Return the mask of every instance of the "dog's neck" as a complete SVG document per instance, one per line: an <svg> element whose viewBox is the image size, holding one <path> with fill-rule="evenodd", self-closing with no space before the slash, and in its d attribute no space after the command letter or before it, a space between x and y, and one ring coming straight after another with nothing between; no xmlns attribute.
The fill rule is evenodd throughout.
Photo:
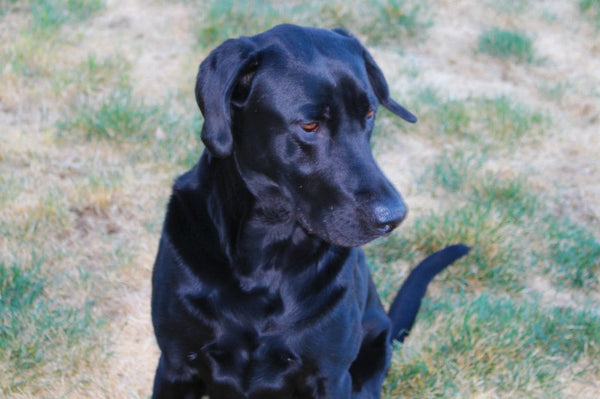
<svg viewBox="0 0 600 399"><path fill-rule="evenodd" d="M318 267L317 260L323 258L323 254L333 247L322 239L308 233L296 220L292 206L274 193L262 193L254 194L249 191L244 180L240 174L233 158L217 159L205 152L200 160L199 169L204 171L203 176L214 176L210 181L201 179L200 186L208 208L208 215L220 235L221 248L232 269L241 280L256 281L255 274L273 271L299 271L311 266ZM337 252L344 249L335 248Z"/></svg>

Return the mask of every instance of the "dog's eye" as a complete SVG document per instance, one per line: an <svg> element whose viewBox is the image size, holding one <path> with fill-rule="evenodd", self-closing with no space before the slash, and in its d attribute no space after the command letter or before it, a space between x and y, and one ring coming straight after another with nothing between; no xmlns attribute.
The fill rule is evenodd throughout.
<svg viewBox="0 0 600 399"><path fill-rule="evenodd" d="M316 122L309 122L311 123L306 123L301 125L302 129L306 132L315 132L318 130L319 126L320 125Z"/></svg>
<svg viewBox="0 0 600 399"><path fill-rule="evenodd" d="M366 116L368 118L366 119L370 119L374 116L375 112L374 110L369 110L369 111Z"/></svg>

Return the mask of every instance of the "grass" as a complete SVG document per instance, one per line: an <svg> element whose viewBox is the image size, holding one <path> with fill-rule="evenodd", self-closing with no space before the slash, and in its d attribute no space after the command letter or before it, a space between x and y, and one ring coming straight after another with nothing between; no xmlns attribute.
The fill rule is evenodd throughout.
<svg viewBox="0 0 600 399"><path fill-rule="evenodd" d="M516 15L525 11L530 4L527 0L510 0L499 2L491 0L488 0L489 6L509 15Z"/></svg>
<svg viewBox="0 0 600 399"><path fill-rule="evenodd" d="M51 234L60 234L67 231L70 220L70 216L68 210L65 206L65 199L60 190L54 188L43 192L39 192L39 197L26 204L22 204L23 197L18 197L12 200L5 201L7 205L12 205L12 212L9 214L3 214L3 218L0 221L0 231L5 239L15 241L14 246L10 249L14 251L18 249L25 250L25 248L33 242L43 245L45 240L41 239L44 235ZM25 180L12 185L11 189L17 189L28 186L32 183L31 180ZM8 257L8 252L3 254ZM41 184L38 180L37 184Z"/></svg>
<svg viewBox="0 0 600 399"><path fill-rule="evenodd" d="M574 382L597 388L600 380L600 326L597 291L600 284L600 235L596 216L583 208L593 209L595 180L586 180L585 152L593 143L584 141L575 149L560 137L577 137L587 126L573 109L574 98L594 112L599 96L578 78L586 74L558 59L530 70L536 60L535 43L527 33L573 23L538 15L537 5L520 0L476 3L470 10L476 15L484 10L500 15L486 23L521 27L519 31L494 29L482 33L478 51L489 56L474 56L473 69L457 71L457 62L428 41L429 29L443 27L447 3L391 0L355 2L198 1L135 3L138 7L153 7L154 13L145 13L149 30L175 9L179 18L160 34L170 38L174 48L157 47L152 35L127 36L138 29L139 21L114 2L53 0L0 1L2 23L0 47L0 123L3 127L0 159L0 397L148 397L157 356L147 310L151 267L172 179L195 163L202 149L198 136L202 122L193 98L194 70L207 51L228 37L254 34L283 21L330 28L344 25L369 46L386 71L392 92L402 90L402 103L419 115L419 124L409 125L381 111L372 143L381 159L396 157L402 166L387 165L396 178L400 174L407 179L399 186L411 209L408 220L394 233L367 246L367 256L383 301L388 303L413 265L430 253L457 241L473 246L472 253L441 274L431 285L412 335L394 351L393 365L384 386L384 397L587 397L573 388ZM147 97L146 62L157 54L165 55L158 66L181 62L183 73L169 75L165 67L165 87ZM498 62L529 78L522 81L483 81L477 68L496 67ZM485 90L439 89L431 70L443 70L440 81L457 74L468 77ZM105 17L102 34L115 33L115 46L96 46L85 30L97 16ZM576 197L555 190L558 180L577 191L591 190L584 208ZM580 1L581 19L596 19L597 1ZM554 150L547 169L538 160L550 147ZM578 174L564 172L569 158ZM515 86L530 94L521 99ZM461 19L468 29L480 29ZM576 204L568 208L554 203Z"/></svg>
<svg viewBox="0 0 600 399"><path fill-rule="evenodd" d="M544 83L539 87L539 91L546 99L554 101L560 104L569 90L573 90L570 86L569 82L559 82L551 84Z"/></svg>
<svg viewBox="0 0 600 399"><path fill-rule="evenodd" d="M105 8L105 0L29 0L29 4L31 16L31 29L37 33L47 33L56 30L66 23L77 23L82 22L88 19L96 12Z"/></svg>
<svg viewBox="0 0 600 399"><path fill-rule="evenodd" d="M41 77L45 78L52 74L48 62L48 52L52 50L53 43L51 41L42 43L26 35L24 35L9 46L3 48L3 59L1 62L3 74L8 75L13 74L28 79Z"/></svg>
<svg viewBox="0 0 600 399"><path fill-rule="evenodd" d="M504 96L500 96L492 99L485 99L479 103L479 107L482 117L482 122L484 129L490 130L494 138L503 143L511 143L516 142L528 135L533 136L540 133L543 133L545 125L545 117L538 111L532 111L526 106L522 104L518 104Z"/></svg>
<svg viewBox="0 0 600 399"><path fill-rule="evenodd" d="M117 54L103 58L92 52L74 68L66 68L59 71L53 77L53 88L54 92L62 94L63 98L71 98L76 97L84 99L104 95L107 88L115 93L121 91L122 95L130 95L131 83L130 73L131 67L130 63L122 54Z"/></svg>
<svg viewBox="0 0 600 399"><path fill-rule="evenodd" d="M455 99L447 98L432 88L426 87L419 90L408 99L408 106L414 109L417 114L426 116L421 118L418 126L408 128L391 115L385 118L394 118L394 124L399 128L408 132L415 132L435 137L442 135L446 137L464 141L468 141L480 147L483 152L490 148L498 149L500 147L513 148L524 141L535 140L543 136L547 128L549 121L548 117L542 112L530 109L530 107L506 96L486 97L470 97L463 99Z"/></svg>
<svg viewBox="0 0 600 399"><path fill-rule="evenodd" d="M393 235L370 248L369 252L376 255L380 262L387 263L397 259L409 259L415 261L450 244L462 242L474 246L467 267L452 267L448 279L455 288L476 287L486 286L490 289L514 291L520 289L523 283L520 278L520 272L514 247L515 243L504 239L511 230L512 224L498 218L494 208L486 204L466 204L460 208L449 210L443 213L426 213L415 219L409 231L404 234ZM516 263L509 268L504 266L508 263Z"/></svg>
<svg viewBox="0 0 600 399"><path fill-rule="evenodd" d="M484 180L477 182L473 189L472 196L490 204L494 204L500 217L505 220L514 221L521 224L527 223L528 218L533 217L540 206L540 201L538 197L528 186L524 177L519 177L511 179L501 179L492 175L493 176L486 176Z"/></svg>
<svg viewBox="0 0 600 399"><path fill-rule="evenodd" d="M191 166L197 161L202 148L199 138L202 117L196 112L191 112L191 115L183 115L174 110L178 104L176 99L168 98L160 105L148 104L133 95L131 89L126 87L118 89L99 100L93 96L85 97L70 109L57 124L60 137L71 140L83 137L91 141L104 141L112 143L145 144L145 148L132 154L132 160L151 159Z"/></svg>
<svg viewBox="0 0 600 399"><path fill-rule="evenodd" d="M534 59L534 48L532 39L528 37L525 33L518 31L511 31L498 28L493 28L483 32L479 37L477 48L479 52L503 59L532 63Z"/></svg>
<svg viewBox="0 0 600 399"><path fill-rule="evenodd" d="M34 394L44 392L44 381L50 382L67 374L78 375L80 366L88 359L94 358L98 349L93 342L100 330L98 321L92 315L92 303L69 305L49 295L56 287L42 274L42 262L38 259L29 264L7 264L0 260L0 378L3 382L0 393L8 397L13 393L28 391Z"/></svg>
<svg viewBox="0 0 600 399"><path fill-rule="evenodd" d="M576 289L594 290L600 288L600 241L586 228L567 220L557 219L549 214L545 221L547 228L542 232L547 243L547 247L544 253L537 254L537 260L544 265L544 270L558 285Z"/></svg>
<svg viewBox="0 0 600 399"><path fill-rule="evenodd" d="M411 0L371 0L356 5L341 1L326 2L314 1L304 3L242 0L211 1L204 5L208 8L206 22L198 26L197 38L201 46L213 47L227 38L255 34L281 23L294 23L303 25L333 28L338 27L345 27L358 34L366 35L371 43L397 43L401 40L423 34L429 25L425 9L422 3Z"/></svg>
<svg viewBox="0 0 600 399"><path fill-rule="evenodd" d="M17 2L17 0L0 0L0 17L1 17L12 10L11 9L15 7Z"/></svg>
<svg viewBox="0 0 600 399"><path fill-rule="evenodd" d="M600 0L580 0L578 4L579 4L580 10L584 13L590 15L595 22L598 28L600 28Z"/></svg>
<svg viewBox="0 0 600 399"><path fill-rule="evenodd" d="M468 181L473 175L473 171L481 167L484 159L480 157L478 158L471 154L465 154L459 149L451 151L443 151L440 155L438 159L426 174L433 179L436 185L450 192L456 192L463 190Z"/></svg>
<svg viewBox="0 0 600 399"><path fill-rule="evenodd" d="M472 298L460 296L452 300L437 300L427 301L422 311L421 319L423 323L420 333L429 344L422 348L415 348L408 344L396 352L389 380L399 382L386 385L386 397L472 397L490 394L501 397L562 397L562 386L556 382L573 363L585 363L586 372L596 373L598 365L591 360L600 355L600 319L597 312L556 307L540 308L538 303L529 301L517 301L510 297L483 293Z"/></svg>
<svg viewBox="0 0 600 399"><path fill-rule="evenodd" d="M128 141L132 142L140 140L147 141L153 134L159 107L146 105L143 100L134 97L130 89L120 89L111 93L104 99L98 103L92 102L91 98L86 98L79 104L75 105L74 117L59 122L58 126L60 131L80 131L87 139L110 140L118 142Z"/></svg>
<svg viewBox="0 0 600 399"><path fill-rule="evenodd" d="M600 240L587 228L551 214L551 207L543 204L553 202L533 188L524 168L521 174L501 177L488 168L500 159L507 159L506 150L513 151L544 136L550 123L545 115L505 97L487 98L446 99L433 89L425 88L412 95L417 111L428 116L418 133L445 138L445 143L432 163L426 165L418 188L439 199L442 209L423 212L413 216L412 222L389 237L371 244L367 251L378 286L385 301L390 301L407 272L398 273L398 260L414 264L428 254L452 243L465 242L474 247L469 257L452 266L439 277L419 317L424 322L413 335L418 337L413 349L410 341L398 350L385 387L385 397L563 397L567 388L557 381L566 378L594 379L600 371L600 364L596 361L600 340L600 315L586 305L576 308L543 304L535 292L527 288L532 272L545 275L555 289L590 292L599 286Z"/></svg>

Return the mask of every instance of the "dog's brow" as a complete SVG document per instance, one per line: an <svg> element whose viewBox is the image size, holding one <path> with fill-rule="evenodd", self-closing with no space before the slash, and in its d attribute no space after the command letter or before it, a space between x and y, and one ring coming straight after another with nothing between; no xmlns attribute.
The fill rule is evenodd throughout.
<svg viewBox="0 0 600 399"><path fill-rule="evenodd" d="M302 105L298 108L303 117L308 119L315 120L329 120L331 116L330 111L330 107L328 104L320 103L310 103Z"/></svg>
<svg viewBox="0 0 600 399"><path fill-rule="evenodd" d="M344 76L339 79L339 86L344 88L343 93L344 102L347 109L361 116L367 113L373 106L373 102L370 97L368 91L356 80L348 76Z"/></svg>

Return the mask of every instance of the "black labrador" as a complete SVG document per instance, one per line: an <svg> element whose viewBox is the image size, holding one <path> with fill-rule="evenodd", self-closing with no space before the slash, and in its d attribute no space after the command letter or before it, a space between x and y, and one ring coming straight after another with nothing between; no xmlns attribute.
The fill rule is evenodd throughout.
<svg viewBox="0 0 600 399"><path fill-rule="evenodd" d="M154 383L154 398L190 398L237 399L379 398L383 379L389 365L392 338L402 340L410 329L430 279L469 250L465 245L453 245L427 258L409 275L387 315L381 304L359 246L388 233L404 219L407 211L403 200L375 163L369 145L378 104L411 123L417 118L390 98L386 79L366 49L344 29L329 30L282 25L255 36L226 40L200 64L195 92L204 120L201 136L206 148L197 165L176 180L168 207L153 274L152 319L161 355Z"/></svg>

